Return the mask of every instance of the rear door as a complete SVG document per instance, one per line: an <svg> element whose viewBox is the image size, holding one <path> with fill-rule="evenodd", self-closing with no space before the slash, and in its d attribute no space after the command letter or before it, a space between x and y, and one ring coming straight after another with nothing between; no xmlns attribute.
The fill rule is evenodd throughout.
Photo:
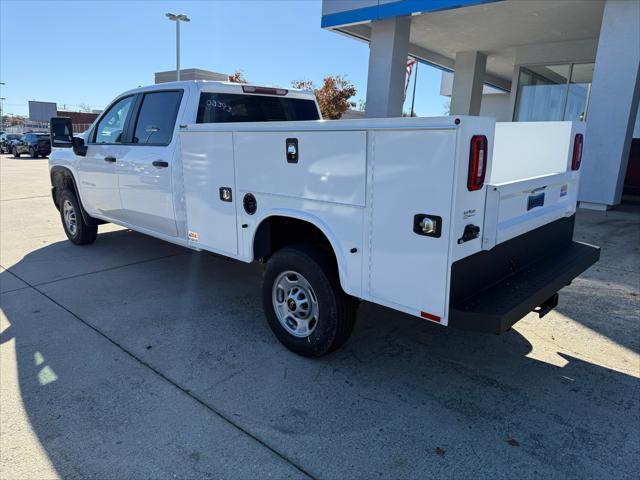
<svg viewBox="0 0 640 480"><path fill-rule="evenodd" d="M177 140L176 121L184 94L182 88L173 90L149 91L140 94L130 128L130 141L124 154L118 161L117 168L119 186L125 222L164 235L177 236L177 230L173 200L172 173Z"/></svg>

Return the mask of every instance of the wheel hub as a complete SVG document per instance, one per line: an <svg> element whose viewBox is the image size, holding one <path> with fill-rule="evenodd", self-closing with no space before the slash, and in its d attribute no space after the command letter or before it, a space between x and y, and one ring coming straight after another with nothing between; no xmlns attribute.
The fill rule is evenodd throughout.
<svg viewBox="0 0 640 480"><path fill-rule="evenodd" d="M291 335L302 338L307 337L314 331L317 325L319 316L319 309L316 295L307 279L296 271L285 271L276 278L272 292L274 310L281 324Z"/></svg>
<svg viewBox="0 0 640 480"><path fill-rule="evenodd" d="M297 305L294 299L290 298L289 298L287 302L287 305L289 309L291 312L295 312Z"/></svg>

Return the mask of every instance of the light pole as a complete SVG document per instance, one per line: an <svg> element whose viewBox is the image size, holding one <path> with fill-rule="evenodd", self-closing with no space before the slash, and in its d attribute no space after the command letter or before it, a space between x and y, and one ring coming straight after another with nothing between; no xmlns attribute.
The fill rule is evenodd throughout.
<svg viewBox="0 0 640 480"><path fill-rule="evenodd" d="M5 99L6 101L6 98L4 97L0 97L0 131L2 131L4 126L3 117L3 106L2 104ZM6 84L4 82L0 82L0 85L3 86Z"/></svg>
<svg viewBox="0 0 640 480"><path fill-rule="evenodd" d="M166 17L172 21L176 21L176 77L178 82L180 79L180 21L188 22L191 20L184 14L180 14L166 13Z"/></svg>

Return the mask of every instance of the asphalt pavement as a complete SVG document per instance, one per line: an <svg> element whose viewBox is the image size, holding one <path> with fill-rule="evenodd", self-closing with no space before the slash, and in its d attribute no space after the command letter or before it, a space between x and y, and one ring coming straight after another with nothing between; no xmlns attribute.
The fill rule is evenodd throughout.
<svg viewBox="0 0 640 480"><path fill-rule="evenodd" d="M498 336L447 329L367 302L361 306L353 336L341 350L320 359L304 359L289 352L273 337L261 310L259 291L262 266L244 264L211 254L194 252L112 225L101 226L97 242L90 246L76 247L66 240L51 198L46 160L14 159L2 154L0 161L0 285L2 314L0 320L0 475L1 479L68 478L360 478L636 478L640 464L640 207L626 206L606 213L579 210L575 238L603 247L601 261L561 291L559 307L541 320L531 313L506 334Z"/></svg>

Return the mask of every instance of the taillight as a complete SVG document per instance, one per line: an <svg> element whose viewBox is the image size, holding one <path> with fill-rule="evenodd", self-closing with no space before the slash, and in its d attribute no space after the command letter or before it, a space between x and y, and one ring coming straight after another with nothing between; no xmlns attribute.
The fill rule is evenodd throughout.
<svg viewBox="0 0 640 480"><path fill-rule="evenodd" d="M467 186L469 191L473 191L481 189L483 185L485 177L487 160L488 146L487 136L481 135L476 135L471 138L471 143L469 165Z"/></svg>
<svg viewBox="0 0 640 480"><path fill-rule="evenodd" d="M573 148L572 161L571 167L574 172L579 169L581 164L581 160L583 148L583 134L579 133L575 135Z"/></svg>

